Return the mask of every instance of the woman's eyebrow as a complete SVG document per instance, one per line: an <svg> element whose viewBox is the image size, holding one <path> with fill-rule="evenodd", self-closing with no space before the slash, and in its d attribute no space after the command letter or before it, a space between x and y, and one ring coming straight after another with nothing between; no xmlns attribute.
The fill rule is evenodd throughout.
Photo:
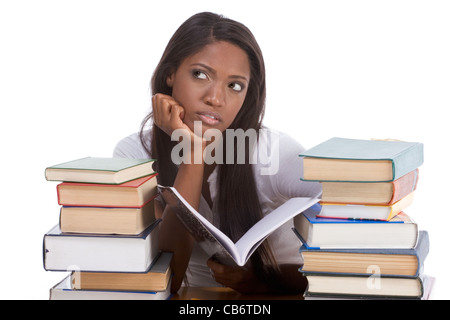
<svg viewBox="0 0 450 320"><path fill-rule="evenodd" d="M205 64L201 63L195 63L191 65L191 67L195 66L199 66L205 68L209 72L213 74L216 74L216 70L209 66ZM240 75L230 75L229 78L240 79L241 79L247 82L248 84L249 80L247 78L247 77Z"/></svg>

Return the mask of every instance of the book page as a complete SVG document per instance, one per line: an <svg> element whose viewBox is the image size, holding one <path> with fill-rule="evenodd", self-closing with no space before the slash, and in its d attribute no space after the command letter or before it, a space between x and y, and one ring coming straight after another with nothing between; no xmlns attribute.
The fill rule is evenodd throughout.
<svg viewBox="0 0 450 320"><path fill-rule="evenodd" d="M310 207L320 200L316 198L306 198L298 197L296 198L292 198L267 215L259 221L244 234L236 243L236 247L239 251L240 259L239 263L245 264L248 259L262 241L274 231L285 223Z"/></svg>
<svg viewBox="0 0 450 320"><path fill-rule="evenodd" d="M220 263L228 265L236 265L236 262L238 254L234 242L199 213L179 194L175 188L171 187L165 187L158 185L161 194L168 205L175 208L177 216L201 247L212 257L216 258Z"/></svg>
<svg viewBox="0 0 450 320"><path fill-rule="evenodd" d="M221 264L243 266L262 241L271 233L290 219L308 208L319 201L319 199L309 198L292 198L263 218L247 231L236 244L192 207L174 188L158 186L165 201L177 210L177 215L180 220L191 233L200 246L211 256L214 256Z"/></svg>

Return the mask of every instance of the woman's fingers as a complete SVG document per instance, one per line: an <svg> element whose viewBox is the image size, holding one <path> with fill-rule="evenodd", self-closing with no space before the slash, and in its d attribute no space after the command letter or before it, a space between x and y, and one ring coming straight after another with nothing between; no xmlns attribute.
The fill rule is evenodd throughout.
<svg viewBox="0 0 450 320"><path fill-rule="evenodd" d="M152 97L154 123L162 130L173 139L180 141L190 141L191 148L190 153L186 153L186 161L194 161L194 163L199 163L203 158L203 151L206 145L206 141L202 134L198 136L194 134L195 130L184 123L185 113L185 109L174 99L170 96L161 94L157 94ZM175 135L173 133L177 131Z"/></svg>
<svg viewBox="0 0 450 320"><path fill-rule="evenodd" d="M208 267L210 268L213 275L216 281L224 285L231 287L235 287L242 283L246 281L246 277L248 274L248 269L244 267L234 266L229 266L223 265L219 263L213 259L209 259L207 262Z"/></svg>
<svg viewBox="0 0 450 320"><path fill-rule="evenodd" d="M153 113L155 124L170 136L174 130L187 127L183 124L184 113L184 108L179 105L177 101L170 96L165 95L161 94L155 94L152 98Z"/></svg>
<svg viewBox="0 0 450 320"><path fill-rule="evenodd" d="M185 127L183 122L184 114L184 108L177 104L171 104L170 109L169 119L171 126L171 128L176 129L183 128Z"/></svg>

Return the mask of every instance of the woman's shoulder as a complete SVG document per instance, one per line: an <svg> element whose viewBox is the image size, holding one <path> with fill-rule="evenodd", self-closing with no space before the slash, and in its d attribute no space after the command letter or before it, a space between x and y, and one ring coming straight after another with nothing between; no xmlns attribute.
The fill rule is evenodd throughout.
<svg viewBox="0 0 450 320"><path fill-rule="evenodd" d="M113 157L131 158L142 159L151 157L147 152L143 145L141 141L139 131L129 135L121 139L116 145L113 152ZM152 136L147 132L143 134L147 137ZM147 138L148 143L147 146L150 146L149 138Z"/></svg>
<svg viewBox="0 0 450 320"><path fill-rule="evenodd" d="M260 137L260 143L263 147L265 145L269 147L272 146L283 146L282 150L298 152L297 151L301 152L305 149L300 142L287 133L273 128L267 127L263 127L260 131L259 135Z"/></svg>
<svg viewBox="0 0 450 320"><path fill-rule="evenodd" d="M265 127L259 131L259 138L257 147L253 155L253 160L256 164L262 175L272 175L278 172L280 163L287 163L296 162L299 158L299 154L305 150L305 149L298 141L288 134L284 132L270 128Z"/></svg>
<svg viewBox="0 0 450 320"><path fill-rule="evenodd" d="M272 129L266 128L260 136L260 143L257 150L258 156L258 164L254 167L255 173L255 179L261 194L261 198L286 200L292 197L303 196L317 196L321 191L321 187L319 183L304 182L300 180L303 175L303 169L302 158L299 156L305 149L297 140L290 135L284 132Z"/></svg>

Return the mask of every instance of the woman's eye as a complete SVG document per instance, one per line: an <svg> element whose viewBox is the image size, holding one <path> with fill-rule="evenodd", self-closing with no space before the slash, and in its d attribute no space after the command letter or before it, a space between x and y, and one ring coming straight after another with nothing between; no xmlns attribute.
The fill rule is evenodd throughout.
<svg viewBox="0 0 450 320"><path fill-rule="evenodd" d="M237 83L230 83L229 85L229 89L230 88L238 92L242 91L243 90L243 86L241 84Z"/></svg>
<svg viewBox="0 0 450 320"><path fill-rule="evenodd" d="M204 72L196 70L197 71L193 71L193 76L198 79L207 79L207 75Z"/></svg>

